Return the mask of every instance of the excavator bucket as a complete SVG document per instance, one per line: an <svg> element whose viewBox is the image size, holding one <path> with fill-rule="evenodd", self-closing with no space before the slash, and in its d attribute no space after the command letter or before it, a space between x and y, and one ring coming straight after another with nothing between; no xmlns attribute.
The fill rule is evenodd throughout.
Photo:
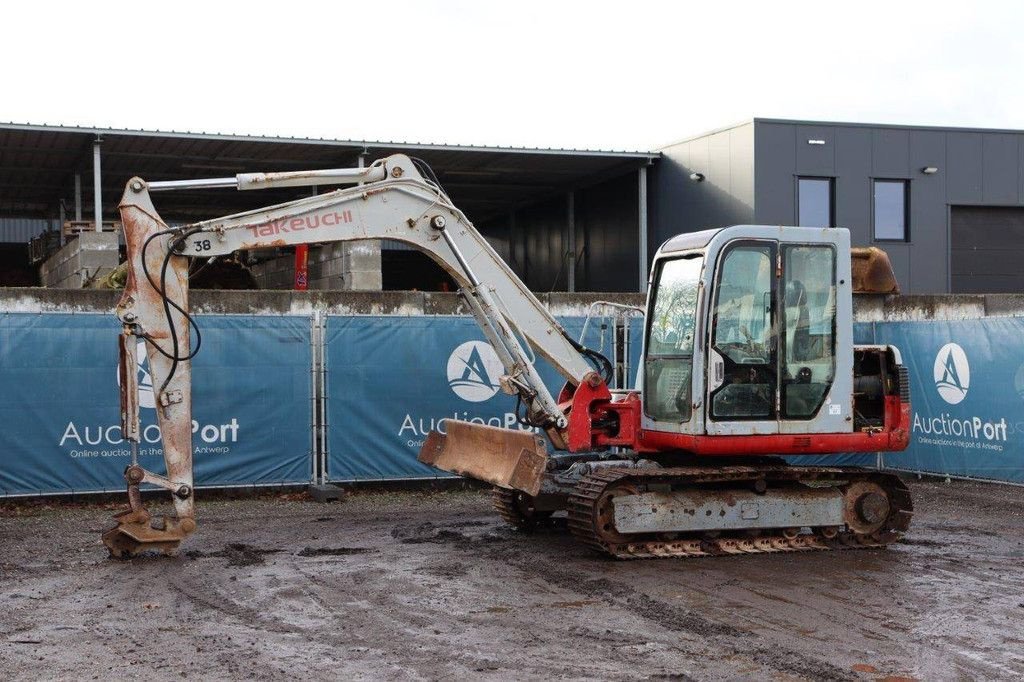
<svg viewBox="0 0 1024 682"><path fill-rule="evenodd" d="M900 294L900 289L888 255L882 250L876 247L857 247L851 249L851 263L853 286L853 294Z"/></svg>
<svg viewBox="0 0 1024 682"><path fill-rule="evenodd" d="M523 491L532 496L538 495L547 462L547 454L544 440L531 431L518 431L455 420L443 420L446 433L430 432L418 456L419 461L449 472L487 482L500 487Z"/></svg>

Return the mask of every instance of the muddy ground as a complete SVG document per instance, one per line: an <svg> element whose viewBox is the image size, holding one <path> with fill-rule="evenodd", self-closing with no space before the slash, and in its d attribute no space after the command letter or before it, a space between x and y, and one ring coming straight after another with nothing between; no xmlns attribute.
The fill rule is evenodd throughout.
<svg viewBox="0 0 1024 682"><path fill-rule="evenodd" d="M505 528L490 510L488 495L477 491L437 493L362 493L328 506L285 496L201 502L200 529L176 557L112 561L97 540L110 512L100 505L0 506L0 674L4 679L144 677L148 678L537 679L562 678L619 679L1007 679L1024 677L1024 489L967 483L913 483L918 512L907 542L890 549L678 560L614 561L586 553L565 533L520 534Z"/></svg>

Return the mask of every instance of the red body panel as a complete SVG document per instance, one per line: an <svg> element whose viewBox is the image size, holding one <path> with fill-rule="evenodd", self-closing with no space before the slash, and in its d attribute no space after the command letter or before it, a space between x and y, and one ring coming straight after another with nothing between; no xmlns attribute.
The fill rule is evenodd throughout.
<svg viewBox="0 0 1024 682"><path fill-rule="evenodd" d="M619 402L610 402L610 392L603 384L596 388L582 384L571 397L568 433L568 449L573 452L612 446L626 447L642 453L684 451L703 456L772 455L814 455L856 452L901 451L909 445L910 423L910 404L901 402L898 395L885 396L885 426L880 430L827 434L779 434L726 436L694 435L640 429L642 407L639 393L631 393ZM618 414L619 429L615 436L609 436L604 430L592 428L594 423L606 420L611 412ZM563 389L562 400L569 398Z"/></svg>
<svg viewBox="0 0 1024 682"><path fill-rule="evenodd" d="M308 289L308 254L309 246L305 244L296 245L295 257L294 289L304 291Z"/></svg>

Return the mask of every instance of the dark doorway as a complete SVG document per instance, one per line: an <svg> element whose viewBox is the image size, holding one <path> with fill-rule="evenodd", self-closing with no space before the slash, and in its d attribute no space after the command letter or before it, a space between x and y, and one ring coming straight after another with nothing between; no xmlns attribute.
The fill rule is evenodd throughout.
<svg viewBox="0 0 1024 682"><path fill-rule="evenodd" d="M980 207L954 206L951 210L951 293L1024 293L1024 207Z"/></svg>

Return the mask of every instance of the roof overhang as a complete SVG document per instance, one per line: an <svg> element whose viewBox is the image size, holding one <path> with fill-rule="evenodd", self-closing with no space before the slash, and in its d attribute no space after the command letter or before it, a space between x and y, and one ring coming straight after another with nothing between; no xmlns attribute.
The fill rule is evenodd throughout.
<svg viewBox="0 0 1024 682"><path fill-rule="evenodd" d="M100 139L103 204L109 218L126 181L135 174L151 181L225 176L245 172L280 171L358 166L361 154L368 161L397 152L419 157L431 165L453 200L477 221L549 198L553 195L618 177L658 160L660 152L528 148L279 137L0 123L0 216L56 216L60 200L73 207L75 174L81 175L85 203L90 206L94 142ZM171 220L197 220L290 200L309 189L241 193L230 190L196 190L161 196L161 213Z"/></svg>

